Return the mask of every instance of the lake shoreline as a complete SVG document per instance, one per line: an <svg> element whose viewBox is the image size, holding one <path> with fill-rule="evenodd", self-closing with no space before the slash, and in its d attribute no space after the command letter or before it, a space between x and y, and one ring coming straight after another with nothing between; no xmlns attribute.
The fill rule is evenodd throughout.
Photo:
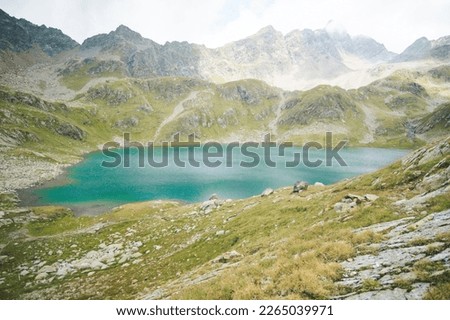
<svg viewBox="0 0 450 320"><path fill-rule="evenodd" d="M302 179L312 184L318 182L329 184L372 171L381 168L375 158L379 158L380 162L383 166L388 165L407 154L403 149L357 147L344 149L347 157L353 162L355 157L363 157L359 164L341 168L337 166L324 167L313 175L306 167L296 167L294 171L288 172L286 168L277 168L275 174L273 168L259 167L251 171L245 171L238 165L240 158L234 159L238 173L221 168L217 169L220 174L214 176L215 169L207 168L205 182L198 177L206 174L202 171L196 172L191 167L181 168L159 168L153 171L144 169L138 172L131 168L127 173L124 168L109 169L103 172L104 176L98 173L103 169L98 165L105 155L98 150L84 154L80 162L66 168L55 179L18 191L21 206L64 206L72 209L76 215L96 215L103 212L107 212L118 206L130 203L157 200L171 200L193 203L207 200L211 194L216 193L225 198L242 199L260 194L266 187L274 189L291 185L297 180ZM82 176L76 178L76 171L82 172L87 169L83 176L102 183L91 186L78 183L77 189L71 184L75 181L85 181ZM57 189L70 189L52 198L44 198L38 195L42 190ZM174 188L181 183L181 187L175 190L164 191L161 194L160 189L169 189ZM172 175L173 180L168 180L164 183L159 180L166 179L165 175ZM97 164L92 167L83 168L87 162ZM182 175L187 177L180 182L175 180ZM242 188L241 184L247 184L248 189ZM235 180L230 179L229 175L235 175ZM388 153L387 160L381 155ZM122 148L115 150L124 152ZM135 177L130 180L129 175ZM100 195L95 197L91 193ZM284 175L279 176L280 172Z"/></svg>

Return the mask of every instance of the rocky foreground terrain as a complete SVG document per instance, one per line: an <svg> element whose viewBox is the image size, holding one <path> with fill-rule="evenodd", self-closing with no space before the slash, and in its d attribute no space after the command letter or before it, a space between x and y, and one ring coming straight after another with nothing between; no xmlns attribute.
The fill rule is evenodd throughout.
<svg viewBox="0 0 450 320"><path fill-rule="evenodd" d="M433 145L419 149L400 161L380 171L328 186L300 184L292 194L292 187L275 190L266 189L262 195L242 200L228 200L215 196L203 203L186 205L175 202L155 201L124 205L99 216L74 217L70 210L58 207L22 208L14 195L2 193L0 217L0 296L5 299L46 299L133 298L156 299L164 298L227 299L288 299L311 298L358 299L448 299L449 288L450 234L449 190L450 164L450 140L445 139Z"/></svg>

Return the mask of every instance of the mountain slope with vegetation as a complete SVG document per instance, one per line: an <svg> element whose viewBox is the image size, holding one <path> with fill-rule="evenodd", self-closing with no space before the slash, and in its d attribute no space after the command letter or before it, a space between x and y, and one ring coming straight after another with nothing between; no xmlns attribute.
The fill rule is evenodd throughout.
<svg viewBox="0 0 450 320"><path fill-rule="evenodd" d="M108 33L96 35L87 39L80 45L59 30L42 26L37 26L23 19L17 19L0 10L1 28L8 31L0 34L0 56L3 61L14 61L17 67L11 69L11 63L0 63L0 85L15 85L15 89L33 90L34 85L53 99L56 95L66 97L71 94L71 90L78 91L91 80L98 80L105 77L153 78L158 77L186 77L221 83L250 78L260 80L285 89L309 89L320 84L338 85L347 88L357 88L389 75L395 70L404 68L421 69L449 63L450 37L443 37L437 40L419 39L399 55L388 51L382 44L369 37L351 36L345 32L338 32L331 26L316 30L294 30L285 35L269 26L246 38L212 49L201 45L184 42L167 42L162 45L144 37L123 25ZM69 90L51 88L56 85L50 78L61 77ZM23 76L22 83L14 81L17 75Z"/></svg>
<svg viewBox="0 0 450 320"><path fill-rule="evenodd" d="M167 201L155 201L123 205L110 212L96 216L74 217L70 210L58 207L20 208L13 198L2 197L1 217L0 296L4 298L51 299L119 299L142 298L234 299L369 298L373 297L404 299L439 298L448 299L449 277L448 255L449 245L449 177L450 145L448 139L420 149L398 162L380 171L327 186L312 186L305 191L293 195L290 187L277 190L272 194L240 200L211 200L201 204L183 204Z"/></svg>
<svg viewBox="0 0 450 320"><path fill-rule="evenodd" d="M273 139L279 142L291 141L299 145L308 141L323 141L326 130L333 132L335 140L344 139L354 146L366 146L410 148L447 136L449 90L445 67L423 72L400 71L360 89L349 90L323 85L307 91L287 91L272 87L258 80L243 80L222 84L217 84L189 78L166 78L142 79L126 78L106 81L92 86L69 101L61 102L51 102L31 94L12 90L4 87L0 89L0 143L3 151L1 155L4 168L0 181L0 190L14 191L54 177L67 165L79 161L83 154L99 149L108 141L116 141L119 145L123 143L123 132L129 132L132 141L153 142L171 141L175 133L181 133L181 140L194 133L200 142L214 140L224 143L238 140L247 141L261 141L266 133L271 133Z"/></svg>

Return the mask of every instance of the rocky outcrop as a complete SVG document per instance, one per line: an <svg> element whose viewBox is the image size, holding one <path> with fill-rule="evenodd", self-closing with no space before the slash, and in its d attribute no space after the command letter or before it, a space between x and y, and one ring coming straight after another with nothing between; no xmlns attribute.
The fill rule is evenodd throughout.
<svg viewBox="0 0 450 320"><path fill-rule="evenodd" d="M0 90L0 101L4 101L13 104L21 104L42 110L48 112L53 112L62 110L65 111L67 110L67 106L64 103L50 102L39 98L34 95L22 92L16 91L18 92L13 92L4 90Z"/></svg>
<svg viewBox="0 0 450 320"><path fill-rule="evenodd" d="M450 36L446 36L440 38L436 40L431 41L424 37L418 39L412 44L408 47L399 55L391 61L397 62L401 62L419 60L433 58L440 60L445 60L449 59L450 47Z"/></svg>
<svg viewBox="0 0 450 320"><path fill-rule="evenodd" d="M140 241L125 243L113 243L108 245L101 243L97 248L87 252L79 258L66 260L60 259L56 263L49 264L45 261L35 261L31 264L22 264L18 266L21 276L35 274L34 281L43 284L52 282L55 278L60 279L77 273L88 272L92 275L95 271L108 269L116 265L123 265L138 264L142 261L139 249L144 244ZM62 255L62 250L51 254ZM95 233L103 227L97 226ZM77 246L74 246L70 249L77 250Z"/></svg>
<svg viewBox="0 0 450 320"><path fill-rule="evenodd" d="M55 163L55 162L42 156L27 157L11 155L7 152L11 149L8 147L0 147L0 178L0 192L14 192L15 190L22 189L50 180L61 174L67 165ZM14 143L18 142L14 139Z"/></svg>
<svg viewBox="0 0 450 320"><path fill-rule="evenodd" d="M293 189L293 193L298 193L307 190L309 185L308 182L302 181L298 181L294 184Z"/></svg>
<svg viewBox="0 0 450 320"><path fill-rule="evenodd" d="M92 100L100 99L105 101L108 105L115 106L122 104L128 101L133 95L131 91L126 89L118 89L112 88L107 85L103 85L98 87L90 88L87 93L87 97Z"/></svg>
<svg viewBox="0 0 450 320"><path fill-rule="evenodd" d="M0 145L7 146L17 146L22 144L26 142L35 142L39 141L39 139L34 133L19 129L11 128L0 128Z"/></svg>
<svg viewBox="0 0 450 320"><path fill-rule="evenodd" d="M124 129L137 126L139 123L139 119L136 117L129 117L131 118L127 118L120 120L119 120L115 123L115 127L117 127L123 129Z"/></svg>
<svg viewBox="0 0 450 320"><path fill-rule="evenodd" d="M428 71L428 75L429 73L433 78L438 79L439 79L446 82L450 82L450 66L448 65L444 65L432 69Z"/></svg>
<svg viewBox="0 0 450 320"><path fill-rule="evenodd" d="M335 211L339 213L344 212L349 212L357 208L357 206L362 204L366 205L370 205L372 201L376 201L379 197L377 195L371 194L367 194L363 196L358 195L354 194L347 194L341 201L336 203L333 207Z"/></svg>
<svg viewBox="0 0 450 320"><path fill-rule="evenodd" d="M265 189L261 194L261 197L266 197L274 193L274 190L270 188Z"/></svg>
<svg viewBox="0 0 450 320"><path fill-rule="evenodd" d="M76 126L72 124L66 122L64 123L55 124L54 129L56 133L63 136L68 137L74 140L82 140L85 138L86 134L83 130Z"/></svg>
<svg viewBox="0 0 450 320"><path fill-rule="evenodd" d="M124 65L125 64L118 60L99 60L94 57L92 58L87 58L80 60L76 59L72 59L65 62L64 67L58 69L57 71L58 75L63 76L68 76L75 73L81 73L85 75L93 76L99 76L103 74L113 73L116 72L120 74L125 74L126 72Z"/></svg>
<svg viewBox="0 0 450 320"><path fill-rule="evenodd" d="M442 129L446 129L450 127L450 103L446 103L436 108L432 113L412 122L410 125L415 134L423 134L428 132L436 128L440 130Z"/></svg>
<svg viewBox="0 0 450 320"><path fill-rule="evenodd" d="M343 279L336 284L353 292L343 297L347 299L422 299L427 291L430 279L442 273L440 270L450 269L449 250L444 243L439 241L439 236L445 235L450 229L450 209L440 212L428 215L418 221L411 217L374 225L353 231L356 233L369 232L383 233L385 240L378 243L369 244L364 250L374 253L359 255L341 264L345 271Z"/></svg>
<svg viewBox="0 0 450 320"><path fill-rule="evenodd" d="M292 100L289 108L282 115L278 121L278 125L305 125L313 123L315 121L334 121L338 120L345 121L346 115L350 112L353 116L357 115L361 112L357 109L356 105L345 91L325 86L321 86L317 90L305 92L299 102Z"/></svg>

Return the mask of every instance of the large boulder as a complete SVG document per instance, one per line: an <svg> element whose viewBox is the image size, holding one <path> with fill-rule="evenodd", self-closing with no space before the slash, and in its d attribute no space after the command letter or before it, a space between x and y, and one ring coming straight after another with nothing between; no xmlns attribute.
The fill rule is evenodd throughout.
<svg viewBox="0 0 450 320"><path fill-rule="evenodd" d="M302 181L298 181L294 184L293 189L293 193L299 193L299 192L307 190L309 185L308 182Z"/></svg>
<svg viewBox="0 0 450 320"><path fill-rule="evenodd" d="M261 194L261 197L265 197L270 195L274 193L274 190L270 188L265 189Z"/></svg>

